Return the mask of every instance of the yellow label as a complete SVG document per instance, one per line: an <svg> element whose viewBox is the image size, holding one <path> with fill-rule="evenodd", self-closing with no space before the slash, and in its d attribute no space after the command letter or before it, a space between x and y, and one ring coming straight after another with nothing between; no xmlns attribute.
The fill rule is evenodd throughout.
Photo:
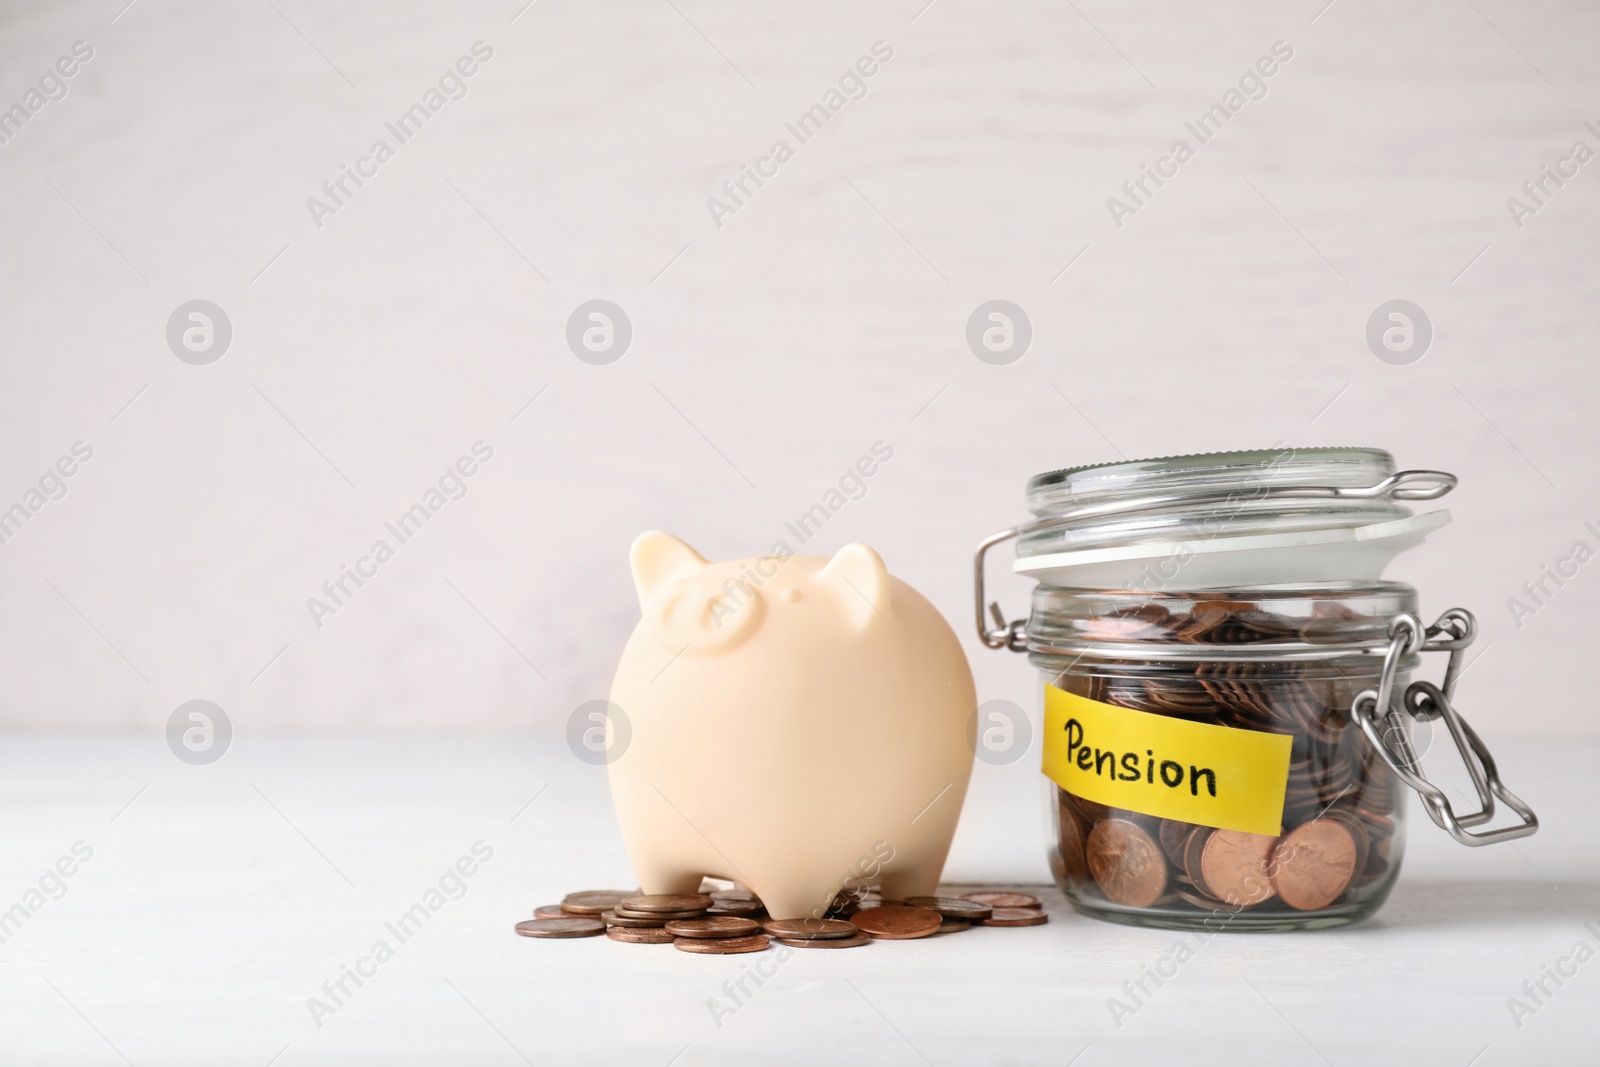
<svg viewBox="0 0 1600 1067"><path fill-rule="evenodd" d="M1286 735L1207 724L1119 707L1046 686L1042 772L1067 791L1101 804L1183 822L1266 835L1279 834L1293 738Z"/></svg>

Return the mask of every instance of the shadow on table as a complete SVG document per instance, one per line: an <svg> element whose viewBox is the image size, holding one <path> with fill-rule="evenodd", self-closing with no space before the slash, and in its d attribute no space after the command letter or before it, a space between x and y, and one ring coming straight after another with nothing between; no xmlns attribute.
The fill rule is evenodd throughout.
<svg viewBox="0 0 1600 1067"><path fill-rule="evenodd" d="M1354 928L1358 930L1484 926L1509 927L1569 923L1576 928L1589 921L1600 923L1600 883L1588 880L1558 882L1555 888L1541 880L1467 880L1445 881L1408 880L1402 876L1388 901L1373 919Z"/></svg>

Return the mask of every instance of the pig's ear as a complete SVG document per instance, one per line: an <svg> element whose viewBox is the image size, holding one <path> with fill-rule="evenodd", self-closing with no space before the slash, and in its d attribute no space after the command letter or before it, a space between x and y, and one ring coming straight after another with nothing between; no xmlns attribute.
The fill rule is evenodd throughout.
<svg viewBox="0 0 1600 1067"><path fill-rule="evenodd" d="M707 561L682 540L661 531L649 531L639 535L630 549L630 564L641 608L647 607L671 584L694 573L708 565Z"/></svg>
<svg viewBox="0 0 1600 1067"><path fill-rule="evenodd" d="M890 578L884 563L876 552L865 544L853 543L842 548L816 575L816 581L836 586L847 613L858 629L864 627L877 615L887 616L890 606Z"/></svg>

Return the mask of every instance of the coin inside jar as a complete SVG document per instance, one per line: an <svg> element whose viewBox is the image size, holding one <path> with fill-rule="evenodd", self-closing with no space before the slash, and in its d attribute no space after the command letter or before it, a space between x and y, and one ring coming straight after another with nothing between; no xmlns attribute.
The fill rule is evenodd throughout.
<svg viewBox="0 0 1600 1067"><path fill-rule="evenodd" d="M925 897L907 897L904 903L909 906L919 907L934 911L947 918L956 919L972 920L988 918L994 909L991 905L957 897L946 897L929 896Z"/></svg>
<svg viewBox="0 0 1600 1067"><path fill-rule="evenodd" d="M1148 907L1165 892L1168 875L1166 861L1157 843L1143 828L1125 818L1109 818L1095 826L1087 841L1087 859L1092 876L1106 897L1115 903L1130 907Z"/></svg>
<svg viewBox="0 0 1600 1067"><path fill-rule="evenodd" d="M1180 853L1182 875L1200 896L1220 902L1209 890L1204 883L1202 862L1205 844L1214 830L1209 827L1200 827L1196 826L1188 835L1182 845Z"/></svg>
<svg viewBox="0 0 1600 1067"><path fill-rule="evenodd" d="M1175 894L1178 898L1195 908L1202 910L1216 912L1220 909L1231 911L1225 908L1220 901L1195 892L1181 889Z"/></svg>
<svg viewBox="0 0 1600 1067"><path fill-rule="evenodd" d="M1164 818L1159 825L1157 837L1163 851L1172 863L1181 867L1184 861L1183 849L1195 827L1191 824Z"/></svg>
<svg viewBox="0 0 1600 1067"><path fill-rule="evenodd" d="M854 937L860 930L853 922L835 919L769 919L762 924L764 932L776 937L802 940Z"/></svg>
<svg viewBox="0 0 1600 1067"><path fill-rule="evenodd" d="M607 927L600 919L574 916L566 918L536 919L518 922L515 926L515 932L523 936L537 938L578 938L594 936L604 933Z"/></svg>
<svg viewBox="0 0 1600 1067"><path fill-rule="evenodd" d="M1355 873L1357 846L1350 831L1342 822L1331 819L1319 819L1301 825L1280 840L1272 856L1272 880L1278 894L1291 908L1304 911L1327 907L1345 893Z"/></svg>
<svg viewBox="0 0 1600 1067"><path fill-rule="evenodd" d="M674 936L700 938L722 938L752 936L761 932L761 925L753 920L739 917L707 917L683 920L674 920L666 923L665 930Z"/></svg>
<svg viewBox="0 0 1600 1067"><path fill-rule="evenodd" d="M1247 906L1262 903L1275 894L1270 875L1268 862L1277 841L1276 837L1219 828L1205 839L1200 855L1200 869L1205 887L1211 895L1230 905Z"/></svg>
<svg viewBox="0 0 1600 1067"><path fill-rule="evenodd" d="M937 912L922 908L904 905L865 909L856 913L851 920L859 928L877 938L890 939L913 939L928 936L939 931L944 918Z"/></svg>
<svg viewBox="0 0 1600 1067"><path fill-rule="evenodd" d="M1063 874L1075 882L1085 881L1089 878L1085 850L1087 836L1091 828L1091 824L1074 798L1064 790L1057 789L1057 807L1059 848Z"/></svg>
<svg viewBox="0 0 1600 1067"><path fill-rule="evenodd" d="M1344 810L1335 809L1328 812L1325 817L1340 822L1349 831L1356 846L1356 857L1353 868L1357 877L1366 869L1371 853L1371 836L1359 817Z"/></svg>

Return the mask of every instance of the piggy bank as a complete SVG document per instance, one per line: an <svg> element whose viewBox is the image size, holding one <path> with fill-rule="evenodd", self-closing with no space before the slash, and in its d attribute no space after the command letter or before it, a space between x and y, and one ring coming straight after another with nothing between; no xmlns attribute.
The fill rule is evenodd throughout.
<svg viewBox="0 0 1600 1067"><path fill-rule="evenodd" d="M756 892L775 919L819 916L840 889L878 881L887 900L934 893L963 804L974 755L974 687L964 652L946 620L919 592L889 574L879 554L863 544L848 545L832 557L776 555L711 564L682 541L662 532L648 532L633 543L630 562L643 615L625 648L609 697L631 725L628 743L608 765L610 787L626 847L644 893L696 893L703 875L736 881Z"/></svg>

